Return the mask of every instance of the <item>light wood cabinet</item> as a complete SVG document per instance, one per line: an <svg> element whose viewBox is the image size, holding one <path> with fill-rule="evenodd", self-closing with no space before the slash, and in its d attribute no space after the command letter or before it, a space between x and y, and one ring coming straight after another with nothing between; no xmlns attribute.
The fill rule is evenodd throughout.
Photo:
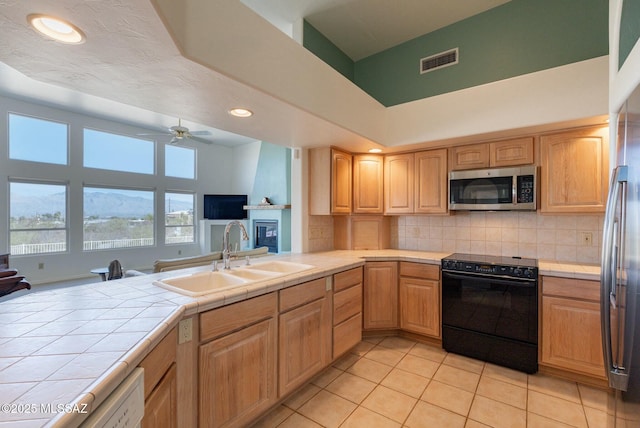
<svg viewBox="0 0 640 428"><path fill-rule="evenodd" d="M353 186L352 175L352 155L338 150L326 147L309 149L309 214L317 215L350 214L352 210L352 190Z"/></svg>
<svg viewBox="0 0 640 428"><path fill-rule="evenodd" d="M600 379L605 379L600 323L599 282L573 279L551 277L545 276L542 280L542 313L541 356L540 364Z"/></svg>
<svg viewBox="0 0 640 428"><path fill-rule="evenodd" d="M534 164L534 146L533 137L526 137L522 138L493 142L489 143L489 154L490 158L489 163L489 167L497 167L521 165Z"/></svg>
<svg viewBox="0 0 640 428"><path fill-rule="evenodd" d="M277 293L272 293L203 313L200 317L200 339L204 342L199 349L199 426L208 427L225 427L246 425L272 406L277 401L276 374L277 342Z"/></svg>
<svg viewBox="0 0 640 428"><path fill-rule="evenodd" d="M385 214L441 214L447 212L447 149L439 149L419 152L385 156L384 178Z"/></svg>
<svg viewBox="0 0 640 428"><path fill-rule="evenodd" d="M139 365L145 369L144 380L145 409L142 427L152 427L173 428L178 426L177 417L177 381L176 372L177 350L177 332L174 328L162 340L143 360Z"/></svg>
<svg viewBox="0 0 640 428"><path fill-rule="evenodd" d="M524 137L513 139L454 147L450 149L450 170L461 170L521 165L534 164L534 137Z"/></svg>
<svg viewBox="0 0 640 428"><path fill-rule="evenodd" d="M398 329L398 262L369 262L365 264L364 272L363 307L363 326L365 330L378 329Z"/></svg>
<svg viewBox="0 0 640 428"><path fill-rule="evenodd" d="M541 171L540 183L541 193L541 212L548 213L587 212L604 212L608 187L608 156L609 148L607 127L591 127L541 136L540 141Z"/></svg>
<svg viewBox="0 0 640 428"><path fill-rule="evenodd" d="M297 388L328 365L331 360L332 319L331 312L331 293L330 278L326 278L322 278L280 291L279 342L279 396L283 397ZM327 288L327 279L330 281Z"/></svg>
<svg viewBox="0 0 640 428"><path fill-rule="evenodd" d="M482 144L477 144L453 147L450 150L450 170L460 170L486 168L489 167L489 146L486 142Z"/></svg>
<svg viewBox="0 0 640 428"><path fill-rule="evenodd" d="M440 338L440 266L406 262L400 262L399 300L400 308L400 326L402 330Z"/></svg>
<svg viewBox="0 0 640 428"><path fill-rule="evenodd" d="M176 365L174 362L165 375L157 386L145 401L145 411L141 426L143 428L177 428L177 388Z"/></svg>
<svg viewBox="0 0 640 428"><path fill-rule="evenodd" d="M414 212L422 214L442 214L448 212L448 199L447 201L448 189L447 156L447 149L439 149L419 152L415 153L415 195Z"/></svg>
<svg viewBox="0 0 640 428"><path fill-rule="evenodd" d="M401 214L414 212L414 170L415 162L413 153L404 153L406 154L392 155L385 156L384 165L384 210L385 214Z"/></svg>
<svg viewBox="0 0 640 428"><path fill-rule="evenodd" d="M353 215L351 216L336 216L333 221L334 231L334 249L339 250L369 250L389 248L390 242L390 217L371 215Z"/></svg>
<svg viewBox="0 0 640 428"><path fill-rule="evenodd" d="M362 296L363 268L359 267L347 271L335 274L333 278L334 295L333 296L333 358L334 360L346 352L362 340Z"/></svg>
<svg viewBox="0 0 640 428"><path fill-rule="evenodd" d="M361 154L353 156L353 213L364 214L382 214L384 201L383 194L383 168L384 166L383 157L379 155Z"/></svg>

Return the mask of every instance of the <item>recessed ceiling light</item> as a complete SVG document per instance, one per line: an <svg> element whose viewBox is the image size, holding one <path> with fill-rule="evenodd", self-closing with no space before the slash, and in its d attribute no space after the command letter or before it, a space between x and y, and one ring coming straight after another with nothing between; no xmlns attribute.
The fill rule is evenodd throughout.
<svg viewBox="0 0 640 428"><path fill-rule="evenodd" d="M368 150L369 153L381 153L382 151L382 149L378 148L373 148Z"/></svg>
<svg viewBox="0 0 640 428"><path fill-rule="evenodd" d="M40 14L31 14L27 16L28 23L36 30L43 35L56 41L68 44L80 44L85 42L85 34L77 27L61 19L46 15Z"/></svg>
<svg viewBox="0 0 640 428"><path fill-rule="evenodd" d="M233 116L245 118L253 115L253 112L247 109L243 108L233 108L229 110L229 114L233 115Z"/></svg>

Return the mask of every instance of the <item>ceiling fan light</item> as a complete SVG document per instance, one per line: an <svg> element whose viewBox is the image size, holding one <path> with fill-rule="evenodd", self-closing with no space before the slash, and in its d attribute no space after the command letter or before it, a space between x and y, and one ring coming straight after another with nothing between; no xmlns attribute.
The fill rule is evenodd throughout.
<svg viewBox="0 0 640 428"><path fill-rule="evenodd" d="M46 15L40 14L31 14L27 16L27 20L32 27L41 34L56 41L67 44L80 44L85 42L85 34L77 27L72 24L61 19Z"/></svg>
<svg viewBox="0 0 640 428"><path fill-rule="evenodd" d="M252 111L244 108L233 108L228 111L231 115L238 117L245 118L250 117L254 114L253 113Z"/></svg>

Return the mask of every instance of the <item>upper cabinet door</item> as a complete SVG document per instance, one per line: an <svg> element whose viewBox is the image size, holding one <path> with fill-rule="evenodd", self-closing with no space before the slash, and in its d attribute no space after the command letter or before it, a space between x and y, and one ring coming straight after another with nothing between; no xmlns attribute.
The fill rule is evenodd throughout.
<svg viewBox="0 0 640 428"><path fill-rule="evenodd" d="M494 167L534 164L534 144L533 137L526 137L517 139L494 142L490 143L489 147L490 157L490 166Z"/></svg>
<svg viewBox="0 0 640 428"><path fill-rule="evenodd" d="M413 153L385 156L384 176L385 214L401 214L414 212L414 166L415 162Z"/></svg>
<svg viewBox="0 0 640 428"><path fill-rule="evenodd" d="M489 146L486 142L482 144L476 144L463 146L453 147L450 150L451 170L461 170L485 168L490 166Z"/></svg>
<svg viewBox="0 0 640 428"><path fill-rule="evenodd" d="M447 149L440 149L415 153L415 213L438 214L446 213L448 209L447 200Z"/></svg>
<svg viewBox="0 0 640 428"><path fill-rule="evenodd" d="M353 155L353 213L370 213L381 214L383 210L383 157L379 155Z"/></svg>
<svg viewBox="0 0 640 428"><path fill-rule="evenodd" d="M352 211L352 156L347 153L332 149L331 188L331 214L350 214Z"/></svg>
<svg viewBox="0 0 640 428"><path fill-rule="evenodd" d="M541 170L541 212L550 213L573 212L604 212L608 187L608 158L609 148L607 127L592 127L546 135L540 138Z"/></svg>

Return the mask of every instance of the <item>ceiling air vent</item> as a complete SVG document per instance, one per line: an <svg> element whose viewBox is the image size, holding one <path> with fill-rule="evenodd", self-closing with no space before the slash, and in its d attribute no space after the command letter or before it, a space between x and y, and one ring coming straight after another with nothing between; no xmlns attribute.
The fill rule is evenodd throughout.
<svg viewBox="0 0 640 428"><path fill-rule="evenodd" d="M439 69L445 67L457 64L458 62L458 47L450 50L427 57L420 60L420 73L422 74Z"/></svg>

